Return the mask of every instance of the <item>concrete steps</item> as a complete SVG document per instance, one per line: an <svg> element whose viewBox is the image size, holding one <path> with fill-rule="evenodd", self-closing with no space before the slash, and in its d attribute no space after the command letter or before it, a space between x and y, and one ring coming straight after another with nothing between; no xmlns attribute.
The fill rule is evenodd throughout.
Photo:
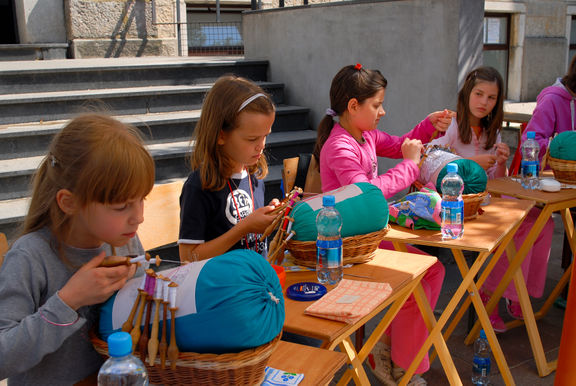
<svg viewBox="0 0 576 386"><path fill-rule="evenodd" d="M44 154L53 136L66 124L67 120L57 121L40 121L21 124L10 124L0 125L0 159L7 159ZM200 115L200 109L194 110L185 110L157 113L122 115L114 115L119 119L140 128L142 134L147 141L152 143L161 142L169 142L175 139L181 140L190 138ZM278 105L275 121L273 127L273 132L298 131L308 127L308 108L294 106ZM69 113L71 117L76 114Z"/></svg>
<svg viewBox="0 0 576 386"><path fill-rule="evenodd" d="M136 87L100 89L74 90L46 92L5 94L0 96L0 125L28 122L68 119L79 113L94 107L112 111L117 115L142 114L185 110L200 109L204 96L212 84L202 84L200 85L171 85ZM270 94L276 104L283 104L283 85L278 83L258 82L263 89Z"/></svg>
<svg viewBox="0 0 576 386"><path fill-rule="evenodd" d="M212 83L219 77L225 74L233 74L257 81L267 81L268 62L263 60L247 60L236 58L147 58L123 58L89 59L12 62L3 62L0 68L0 94L28 93L117 88L174 85L187 85Z"/></svg>
<svg viewBox="0 0 576 386"><path fill-rule="evenodd" d="M266 154L270 165L269 174L265 181L267 198L280 197L281 165L284 158L311 151L316 137L316 131L309 129L308 108L284 104L284 84L267 81L268 62L264 61L247 61L237 58L191 58L133 58L129 59L109 59L30 62L9 62L0 69L0 232L6 233L9 239L15 237L17 228L27 212L32 176L44 156L52 138L69 120L80 112L105 110L119 119L139 128L155 161L157 183L186 178L189 173L187 157L193 148L190 138L200 115L202 100L216 78L231 72L252 79L271 94L277 106L276 119L267 142Z"/></svg>

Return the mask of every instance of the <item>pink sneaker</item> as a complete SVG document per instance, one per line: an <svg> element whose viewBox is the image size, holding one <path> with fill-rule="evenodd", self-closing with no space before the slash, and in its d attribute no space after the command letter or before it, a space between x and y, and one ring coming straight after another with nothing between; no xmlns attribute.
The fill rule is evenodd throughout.
<svg viewBox="0 0 576 386"><path fill-rule="evenodd" d="M497 306L489 316L489 320L495 333L502 333L507 331L507 327L505 323L500 316L498 310ZM487 304L490 300L490 296L485 293L480 289L479 292L483 304Z"/></svg>
<svg viewBox="0 0 576 386"><path fill-rule="evenodd" d="M523 315L520 303L519 302L506 299L506 307L508 314L514 318L519 320L523 320Z"/></svg>

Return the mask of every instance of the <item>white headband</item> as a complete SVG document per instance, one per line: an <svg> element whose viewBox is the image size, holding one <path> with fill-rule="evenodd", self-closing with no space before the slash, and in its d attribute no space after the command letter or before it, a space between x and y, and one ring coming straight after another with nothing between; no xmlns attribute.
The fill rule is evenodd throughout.
<svg viewBox="0 0 576 386"><path fill-rule="evenodd" d="M265 97L266 99L266 95L262 93L258 93L246 99L240 106L237 112L239 113L240 112L248 105L256 99L260 97Z"/></svg>

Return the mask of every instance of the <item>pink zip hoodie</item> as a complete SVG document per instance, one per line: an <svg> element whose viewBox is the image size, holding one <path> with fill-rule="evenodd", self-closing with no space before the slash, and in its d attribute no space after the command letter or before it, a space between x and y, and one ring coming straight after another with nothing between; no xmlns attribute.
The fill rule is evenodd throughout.
<svg viewBox="0 0 576 386"><path fill-rule="evenodd" d="M391 135L377 129L363 132L364 143L358 143L339 123L335 123L329 137L322 148L320 158L320 170L323 193L356 182L368 182L380 188L387 199L410 186L417 178L419 174L419 167L413 160L404 160L383 174L378 173L377 157L386 157L396 159L402 159L401 146L405 138L419 139L425 143L429 141L435 129L427 117L408 133L400 137Z"/></svg>
<svg viewBox="0 0 576 386"><path fill-rule="evenodd" d="M558 133L575 129L575 118L576 113L575 106L575 99L568 90L561 82L559 77L554 85L544 88L537 97L537 104L532 116L522 136L522 144L526 140L528 131L534 131L536 140L540 146L539 156L541 161L548 147L549 139Z"/></svg>

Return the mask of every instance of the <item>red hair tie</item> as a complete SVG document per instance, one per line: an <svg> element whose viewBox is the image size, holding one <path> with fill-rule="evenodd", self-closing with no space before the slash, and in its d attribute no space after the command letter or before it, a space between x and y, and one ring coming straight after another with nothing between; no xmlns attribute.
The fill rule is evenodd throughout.
<svg viewBox="0 0 576 386"><path fill-rule="evenodd" d="M359 63L358 63L353 67L357 70L361 70L362 69L362 65Z"/></svg>

